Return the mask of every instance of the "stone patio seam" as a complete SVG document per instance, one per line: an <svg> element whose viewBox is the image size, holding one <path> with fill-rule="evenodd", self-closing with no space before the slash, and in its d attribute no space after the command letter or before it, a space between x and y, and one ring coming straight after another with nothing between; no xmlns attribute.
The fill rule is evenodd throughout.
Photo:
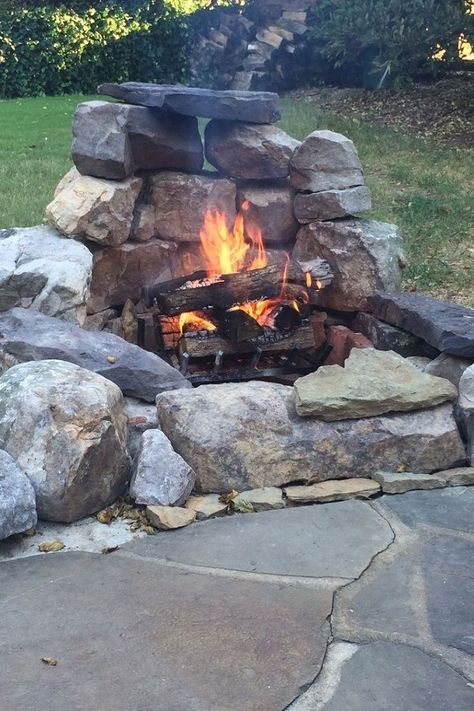
<svg viewBox="0 0 474 711"><path fill-rule="evenodd" d="M325 587L337 589L344 587L355 579L351 578L335 577L311 577L284 575L265 573L261 573L208 566L195 566L191 564L182 563L161 558L140 555L127 551L120 550L112 554L116 557L128 558L139 561L145 561L149 563L161 566L201 575L205 575L238 579L249 581L279 584L309 588L316 588Z"/></svg>

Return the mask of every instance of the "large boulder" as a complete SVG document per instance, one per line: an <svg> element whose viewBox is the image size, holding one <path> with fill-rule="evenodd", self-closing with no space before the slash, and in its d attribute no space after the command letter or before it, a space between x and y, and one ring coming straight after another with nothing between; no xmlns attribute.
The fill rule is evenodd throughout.
<svg viewBox="0 0 474 711"><path fill-rule="evenodd" d="M14 534L21 533L35 526L37 522L35 491L29 479L19 468L14 460L7 452L0 450L0 540L8 537Z"/></svg>
<svg viewBox="0 0 474 711"><path fill-rule="evenodd" d="M236 215L236 188L234 183L225 178L214 177L210 175L190 175L178 172L160 172L150 178L150 199L155 209L155 227L156 233L161 239L179 242L200 242L200 232L204 224L204 219L207 212L218 210L223 214L228 229L232 228Z"/></svg>
<svg viewBox="0 0 474 711"><path fill-rule="evenodd" d="M51 228L44 226L37 227L0 230L0 312L4 311L16 306L28 307L46 314L68 320L83 323L86 315L85 305L88 294L92 268L92 256L87 247L77 242L66 239Z"/></svg>
<svg viewBox="0 0 474 711"><path fill-rule="evenodd" d="M374 294L369 301L369 310L378 318L403 329L420 337L439 351L448 353L455 356L474 359L474 309L457 304L445 302L419 293L411 292L404 293L384 293ZM383 292L390 291L386 287Z"/></svg>
<svg viewBox="0 0 474 711"><path fill-rule="evenodd" d="M319 130L310 134L301 144L292 157L290 167L291 185L300 190L315 192L348 188L364 184L362 168L356 149L352 141L341 134L326 130Z"/></svg>
<svg viewBox="0 0 474 711"><path fill-rule="evenodd" d="M314 416L326 421L331 421L373 416L393 412L401 412L431 407L456 398L458 390L448 380L423 373L417 369L406 359L392 351L378 351L372 348L359 349L355 348L351 352L343 367L336 365L323 366L315 372L300 378L294 384L296 410L300 416Z"/></svg>
<svg viewBox="0 0 474 711"><path fill-rule="evenodd" d="M130 486L130 494L137 504L169 506L175 505L179 506L187 500L193 488L195 481L195 473L179 454L175 452L169 440L160 429L149 429L144 432L134 461L133 474Z"/></svg>
<svg viewBox="0 0 474 711"><path fill-rule="evenodd" d="M402 269L405 265L405 260L400 233L396 225L355 218L308 224L299 230L293 254L294 259L305 261L318 257L327 260L333 269L334 277L331 286L319 292L318 300L319 306L344 311L367 310L369 297L379 290L396 291L401 288Z"/></svg>
<svg viewBox="0 0 474 711"><path fill-rule="evenodd" d="M91 514L109 504L124 490L129 474L129 461L127 451L127 420L121 391L117 386L101 376L69 363L53 360L34 363L24 363L11 368L0 379L0 446L10 454L29 478L35 489L38 515L45 520L71 522Z"/></svg>
<svg viewBox="0 0 474 711"><path fill-rule="evenodd" d="M294 190L288 185L261 185L253 183L246 185L242 185L238 187L237 203L244 216L244 224L248 225L247 230L257 227L261 230L263 240L266 245L291 243L295 240L298 229L298 223L294 215L293 206Z"/></svg>
<svg viewBox="0 0 474 711"><path fill-rule="evenodd" d="M121 306L129 299L136 303L141 298L143 288L152 285L156 282L172 278L171 265L172 258L176 250L176 243L155 239L144 242L128 242L115 248L92 248L93 256L92 276L90 287L90 295L87 301L87 313L96 313L104 310L112 306Z"/></svg>
<svg viewBox="0 0 474 711"><path fill-rule="evenodd" d="M71 324L22 309L16 308L4 314L0 314L0 372L19 363L49 359L54 359L73 363L95 373L100 374L120 387L124 394L152 402L157 394L168 389L191 387L189 383L176 369L154 354L127 342L122 338L106 332L87 331Z"/></svg>
<svg viewBox="0 0 474 711"><path fill-rule="evenodd" d="M222 91L178 85L158 85L149 83L127 82L120 84L109 83L101 84L98 88L98 93L114 97L129 103L150 107L162 108L175 114L260 123L273 123L281 119L279 94L268 92L242 91Z"/></svg>
<svg viewBox="0 0 474 711"><path fill-rule="evenodd" d="M473 363L473 359L460 358L446 353L441 353L426 366L425 371L428 374L447 379L458 389L460 380L463 374Z"/></svg>
<svg viewBox="0 0 474 711"><path fill-rule="evenodd" d="M103 101L92 101L78 104L73 119L72 127L73 139L71 152L74 163L81 174L102 178L122 180L130 175L133 171L133 164L131 147L126 128L128 116L128 106L122 104Z"/></svg>
<svg viewBox="0 0 474 711"><path fill-rule="evenodd" d="M253 382L249 383L201 386L193 390L165 393L158 396L157 403L160 425L175 449L196 472L196 487L203 492L226 492L234 488L238 491L272 485L280 485L299 480L318 481L358 476L367 477L381 469L429 472L452 467L464 461L465 453L453 415L451 403L420 411L329 423L313 418L300 418L295 411L292 388L277 384Z"/></svg>
<svg viewBox="0 0 474 711"><path fill-rule="evenodd" d="M315 193L299 193L295 196L294 207L294 212L298 221L304 224L316 221L331 220L371 210L371 197L369 189L364 186L358 186L341 190L327 190Z"/></svg>
<svg viewBox="0 0 474 711"><path fill-rule="evenodd" d="M106 180L82 175L73 167L64 177L57 186L53 201L46 207L46 215L49 222L62 233L69 237L85 238L103 245L116 246L125 242L130 236L135 205L143 185L143 180L135 176L119 181Z"/></svg>
<svg viewBox="0 0 474 711"><path fill-rule="evenodd" d="M205 132L205 154L208 161L220 171L232 177L243 180L259 180L285 178L289 175L289 164L295 150L301 143L275 126L250 124L226 121L211 121L207 126Z"/></svg>

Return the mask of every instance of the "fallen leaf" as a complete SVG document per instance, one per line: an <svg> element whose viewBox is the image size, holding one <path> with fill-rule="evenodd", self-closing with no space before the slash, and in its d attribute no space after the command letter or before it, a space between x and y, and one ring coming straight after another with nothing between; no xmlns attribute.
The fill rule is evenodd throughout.
<svg viewBox="0 0 474 711"><path fill-rule="evenodd" d="M53 540L55 541L47 542L43 543L38 546L38 550L41 552L54 552L62 550L66 546L63 542L59 540Z"/></svg>
<svg viewBox="0 0 474 711"><path fill-rule="evenodd" d="M123 509L123 502L118 502L95 514L97 520L101 523L106 524L110 524L112 520L116 519L121 513Z"/></svg>
<svg viewBox="0 0 474 711"><path fill-rule="evenodd" d="M101 549L101 553L104 554L108 554L118 550L119 546L117 545L113 546L106 546Z"/></svg>
<svg viewBox="0 0 474 711"><path fill-rule="evenodd" d="M111 364L117 363L116 362L116 357L114 356L107 356L107 361Z"/></svg>
<svg viewBox="0 0 474 711"><path fill-rule="evenodd" d="M36 533L36 528L34 527L32 527L23 532L23 535L27 537L31 537L35 535Z"/></svg>
<svg viewBox="0 0 474 711"><path fill-rule="evenodd" d="M220 500L222 503L229 504L234 499L238 496L238 491L234 490L232 490L226 494L222 494L219 498L219 502Z"/></svg>
<svg viewBox="0 0 474 711"><path fill-rule="evenodd" d="M233 499L230 502L231 507L234 511L244 513L250 512L254 512L254 508L252 504L244 499L243 499L238 496Z"/></svg>
<svg viewBox="0 0 474 711"><path fill-rule="evenodd" d="M58 660L54 658L50 657L43 657L42 656L41 661L49 666L57 666L58 662Z"/></svg>
<svg viewBox="0 0 474 711"><path fill-rule="evenodd" d="M141 529L143 531L149 535L155 535L156 533L156 529L149 525L144 525L146 526L142 526Z"/></svg>

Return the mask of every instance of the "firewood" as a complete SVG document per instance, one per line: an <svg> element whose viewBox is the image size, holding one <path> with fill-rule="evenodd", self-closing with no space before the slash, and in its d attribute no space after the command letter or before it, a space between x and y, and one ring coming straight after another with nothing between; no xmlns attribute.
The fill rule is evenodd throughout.
<svg viewBox="0 0 474 711"><path fill-rule="evenodd" d="M179 350L181 357L185 352L192 358L200 358L213 357L220 351L225 355L233 354L235 355L255 352L258 346L264 353L282 353L290 351L294 348L303 349L313 348L315 344L313 330L310 325L304 324L284 338L281 334L279 336L269 329L265 329L265 334L251 342L234 343L227 339L213 333L207 332L202 335L198 333L186 334L179 340Z"/></svg>
<svg viewBox="0 0 474 711"><path fill-rule="evenodd" d="M258 337L263 333L263 329L254 318L240 309L223 311L218 309L214 309L213 316L217 321L220 334L233 342L238 343Z"/></svg>

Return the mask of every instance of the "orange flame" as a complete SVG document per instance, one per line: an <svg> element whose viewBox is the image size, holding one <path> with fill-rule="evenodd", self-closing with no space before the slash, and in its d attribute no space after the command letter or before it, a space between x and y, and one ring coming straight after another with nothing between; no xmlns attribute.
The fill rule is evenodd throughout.
<svg viewBox="0 0 474 711"><path fill-rule="evenodd" d="M197 311L192 312L184 312L179 315L179 330L181 335L188 330L207 330L211 331L216 330L216 325L201 312Z"/></svg>

